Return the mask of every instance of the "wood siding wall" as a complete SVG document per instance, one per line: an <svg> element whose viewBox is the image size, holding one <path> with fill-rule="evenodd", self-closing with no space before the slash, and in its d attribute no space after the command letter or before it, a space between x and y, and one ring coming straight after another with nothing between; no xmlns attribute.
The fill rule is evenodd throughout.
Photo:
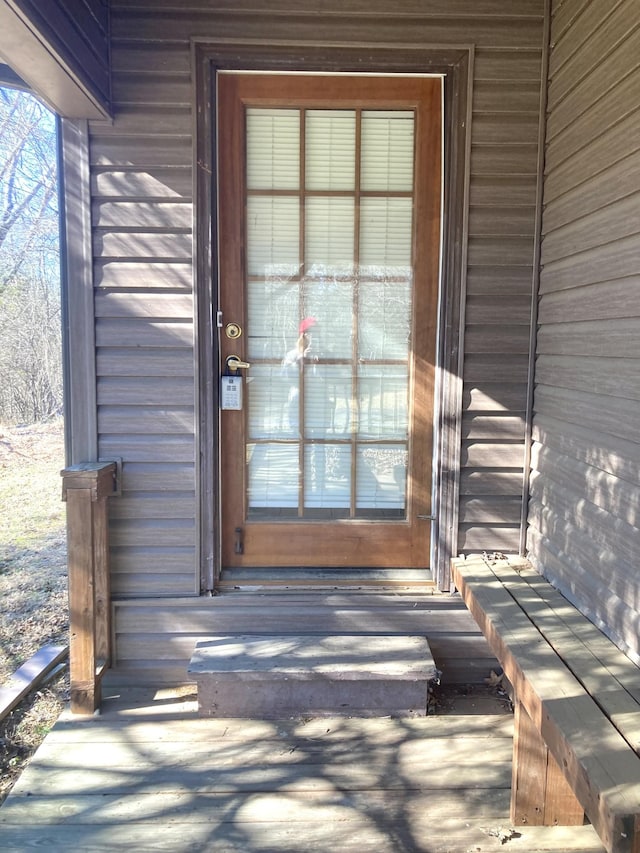
<svg viewBox="0 0 640 853"><path fill-rule="evenodd" d="M112 591L115 596L163 596L195 594L200 587L196 545L194 335L192 268L192 86L188 38L174 39L173 22L166 21L163 37L155 41L143 21L153 26L156 16L150 3L139 24L133 22L123 9L113 9L112 73L114 106L114 125L91 125L91 156L94 239L94 280L96 291L96 350L99 448L101 458L123 458L122 498L111 505Z"/></svg>
<svg viewBox="0 0 640 853"><path fill-rule="evenodd" d="M82 81L98 104L109 114L111 101L109 62L109 19L108 0L13 0L15 6L46 41L47 46L70 71L73 76Z"/></svg>
<svg viewBox="0 0 640 853"><path fill-rule="evenodd" d="M640 657L640 491L639 487L640 453L640 211L640 11L637 0L565 0L554 3L552 20L541 275L531 490L528 538L530 556L539 569L636 658Z"/></svg>
<svg viewBox="0 0 640 853"><path fill-rule="evenodd" d="M469 612L459 596L420 594L410 595L312 591L306 594L301 591L262 595L251 592L236 592L223 596L151 601L138 599L116 602L114 639L117 655L115 670L106 676L112 683L134 685L141 683L183 683L196 641L204 636L260 634L266 636L336 634L357 634L367 630L391 636L408 633L427 637L437 668L441 670L443 683L482 683L497 662Z"/></svg>
<svg viewBox="0 0 640 853"><path fill-rule="evenodd" d="M518 552L519 544L523 459L535 225L544 2L509 4L513 37L502 43L493 24L484 38L470 28L467 37L476 43L470 182L469 238L465 312L463 426L461 456L459 553L471 553L487 549ZM493 14L505 15L505 5L494 4ZM483 9L477 8L478 24Z"/></svg>
<svg viewBox="0 0 640 853"><path fill-rule="evenodd" d="M192 281L192 92L190 38L291 40L303 50L305 43L475 45L467 282L465 351L459 552L487 549L517 550L519 541L536 192L544 0L514 0L507 6L500 0L405 0L392 6L381 0L326 0L319 15L317 2L252 0L239 6L234 0L192 0L187 5L170 0L111 0L114 123L91 125L100 456L124 459L123 499L113 503L113 593L118 596L190 595L198 585L195 479L196 439L194 408L194 329Z"/></svg>

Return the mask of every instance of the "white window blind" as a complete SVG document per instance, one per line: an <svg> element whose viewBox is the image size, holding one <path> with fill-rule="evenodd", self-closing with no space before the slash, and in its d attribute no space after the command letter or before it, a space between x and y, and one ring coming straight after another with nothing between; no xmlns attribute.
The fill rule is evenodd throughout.
<svg viewBox="0 0 640 853"><path fill-rule="evenodd" d="M405 279L393 279L389 281L362 281L359 286L359 317L358 356L363 359L406 359L409 347L411 318L407 308L411 303L411 282ZM399 276L407 270L398 271Z"/></svg>
<svg viewBox="0 0 640 853"><path fill-rule="evenodd" d="M354 260L354 237L355 207L353 198L314 197L306 199L305 231L305 266L308 274L312 276L325 276L342 275L352 273Z"/></svg>
<svg viewBox="0 0 640 853"><path fill-rule="evenodd" d="M247 200L247 232L248 254L248 272L250 276L264 276L277 269L286 274L296 274L300 264L299 231L300 224L299 205L296 198L280 197L250 196Z"/></svg>
<svg viewBox="0 0 640 853"><path fill-rule="evenodd" d="M305 446L304 463L304 504L306 508L327 509L346 509L350 508L351 492L351 455L349 446L330 444L313 444Z"/></svg>
<svg viewBox="0 0 640 853"><path fill-rule="evenodd" d="M357 459L357 509L392 510L403 510L405 505L407 456L406 445L386 446L374 446L359 447Z"/></svg>
<svg viewBox="0 0 640 853"><path fill-rule="evenodd" d="M305 116L305 187L310 190L351 190L355 189L356 139L356 111L340 110L307 110Z"/></svg>
<svg viewBox="0 0 640 853"><path fill-rule="evenodd" d="M299 476L298 451L295 446L263 443L257 444L250 443L247 447L248 489L248 503L251 508L296 508L298 504L299 486Z"/></svg>
<svg viewBox="0 0 640 853"><path fill-rule="evenodd" d="M361 179L361 188L365 190L402 191L411 192L413 188L414 130L414 115L412 111L371 111L365 110L362 114Z"/></svg>
<svg viewBox="0 0 640 853"><path fill-rule="evenodd" d="M297 189L300 184L300 167L299 158L300 136L300 119L298 110L248 108L246 112L247 137L247 185L249 189Z"/></svg>
<svg viewBox="0 0 640 853"><path fill-rule="evenodd" d="M366 197L361 200L360 217L360 263L368 273L374 275L390 267L404 269L406 277L410 274L412 250L412 198Z"/></svg>

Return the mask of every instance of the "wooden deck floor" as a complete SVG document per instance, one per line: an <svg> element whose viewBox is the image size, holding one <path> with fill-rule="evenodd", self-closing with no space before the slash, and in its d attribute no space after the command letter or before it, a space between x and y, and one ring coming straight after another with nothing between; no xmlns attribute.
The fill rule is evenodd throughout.
<svg viewBox="0 0 640 853"><path fill-rule="evenodd" d="M88 719L63 715L0 810L0 848L7 853L30 850L99 852L104 851L205 851L243 853L275 851L339 853L487 853L491 851L604 853L591 827L569 828L521 828L507 841L499 834L510 829L508 818L513 718L508 714L468 714L455 704L446 714L406 720L348 718L288 720L280 722L197 718L195 697L175 690L128 690L105 700L102 715Z"/></svg>

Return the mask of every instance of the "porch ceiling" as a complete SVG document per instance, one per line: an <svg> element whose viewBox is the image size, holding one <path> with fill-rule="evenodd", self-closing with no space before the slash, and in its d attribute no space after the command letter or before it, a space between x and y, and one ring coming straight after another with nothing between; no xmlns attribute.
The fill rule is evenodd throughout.
<svg viewBox="0 0 640 853"><path fill-rule="evenodd" d="M20 5L12 0L0 0L0 56L19 78L23 81L54 111L62 116L71 118L100 119L109 117L106 106L78 72L73 70L49 37Z"/></svg>

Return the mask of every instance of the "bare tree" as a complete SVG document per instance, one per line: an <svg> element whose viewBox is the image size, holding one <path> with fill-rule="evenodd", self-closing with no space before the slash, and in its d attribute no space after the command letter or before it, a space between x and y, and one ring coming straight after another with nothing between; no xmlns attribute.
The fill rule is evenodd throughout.
<svg viewBox="0 0 640 853"><path fill-rule="evenodd" d="M30 422L42 419L61 409L62 397L56 148L55 118L35 97L23 92L0 88L0 419L10 422Z"/></svg>

